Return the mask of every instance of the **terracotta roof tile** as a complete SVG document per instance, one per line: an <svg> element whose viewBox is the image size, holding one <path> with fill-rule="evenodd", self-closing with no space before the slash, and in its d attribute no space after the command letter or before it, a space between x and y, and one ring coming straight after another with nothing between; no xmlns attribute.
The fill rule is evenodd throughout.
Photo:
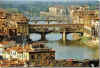
<svg viewBox="0 0 100 68"><path fill-rule="evenodd" d="M4 42L0 42L0 44L4 45L8 45L9 41L2 41Z"/></svg>
<svg viewBox="0 0 100 68"><path fill-rule="evenodd" d="M22 23L23 22L27 22L28 21L27 17L26 17L22 14L17 14L19 13L15 14L17 13L11 15L11 19Z"/></svg>

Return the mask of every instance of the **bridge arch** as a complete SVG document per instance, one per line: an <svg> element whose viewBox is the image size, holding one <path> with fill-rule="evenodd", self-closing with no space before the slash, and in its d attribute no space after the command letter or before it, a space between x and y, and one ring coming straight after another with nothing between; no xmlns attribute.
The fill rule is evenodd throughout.
<svg viewBox="0 0 100 68"><path fill-rule="evenodd" d="M79 33L81 32L77 33L79 32L75 33L68 33L67 36L67 40L77 40L81 39L81 38L83 35L83 33ZM70 36L70 37L69 38L69 36Z"/></svg>
<svg viewBox="0 0 100 68"><path fill-rule="evenodd" d="M41 39L41 34L37 33L32 33L29 35L31 40L33 41L37 41Z"/></svg>

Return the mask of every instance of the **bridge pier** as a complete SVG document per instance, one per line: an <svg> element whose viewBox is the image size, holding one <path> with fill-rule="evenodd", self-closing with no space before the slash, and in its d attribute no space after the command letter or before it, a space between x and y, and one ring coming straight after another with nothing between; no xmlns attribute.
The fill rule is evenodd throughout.
<svg viewBox="0 0 100 68"><path fill-rule="evenodd" d="M81 33L80 33L82 37L84 34L82 31Z"/></svg>
<svg viewBox="0 0 100 68"><path fill-rule="evenodd" d="M45 32L41 32L41 41L46 41L46 33Z"/></svg>
<svg viewBox="0 0 100 68"><path fill-rule="evenodd" d="M62 40L65 41L66 39L66 33L65 29L62 33Z"/></svg>
<svg viewBox="0 0 100 68"><path fill-rule="evenodd" d="M47 21L47 24L51 23L49 22L51 21Z"/></svg>

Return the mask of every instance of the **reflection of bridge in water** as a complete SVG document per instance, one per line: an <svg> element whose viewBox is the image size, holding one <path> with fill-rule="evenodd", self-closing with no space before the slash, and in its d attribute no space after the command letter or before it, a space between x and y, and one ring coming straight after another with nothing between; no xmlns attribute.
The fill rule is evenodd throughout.
<svg viewBox="0 0 100 68"><path fill-rule="evenodd" d="M46 40L46 39L45 35L52 32L57 32L62 33L62 40L66 40L66 34L73 33L81 33L79 34L83 35L84 25L82 24L29 24L29 33L37 33L41 34L41 40ZM51 28L53 29L50 29ZM57 28L58 28L58 29L57 30Z"/></svg>

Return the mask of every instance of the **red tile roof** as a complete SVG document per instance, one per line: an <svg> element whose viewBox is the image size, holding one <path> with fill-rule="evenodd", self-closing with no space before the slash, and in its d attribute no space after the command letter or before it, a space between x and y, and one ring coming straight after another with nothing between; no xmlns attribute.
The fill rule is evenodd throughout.
<svg viewBox="0 0 100 68"><path fill-rule="evenodd" d="M6 14L7 14L6 10L0 8L0 17L1 19L5 19L6 18Z"/></svg>

